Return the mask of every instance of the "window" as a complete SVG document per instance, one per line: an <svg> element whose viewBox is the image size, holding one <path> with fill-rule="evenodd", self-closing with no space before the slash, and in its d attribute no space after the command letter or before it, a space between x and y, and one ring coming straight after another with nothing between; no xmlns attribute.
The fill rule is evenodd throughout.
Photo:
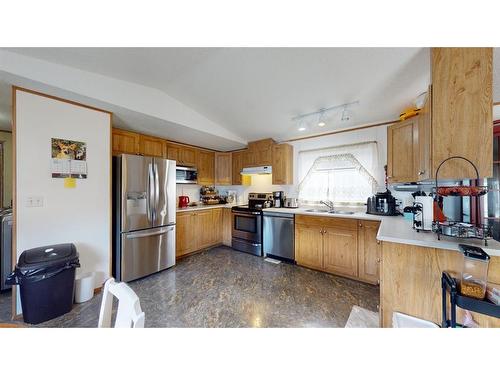
<svg viewBox="0 0 500 375"><path fill-rule="evenodd" d="M302 203L316 204L323 200L330 200L338 204L358 204L365 203L367 198L376 192L378 184L377 179L373 176L380 175L378 161L378 150L374 141L360 144L343 146L332 148L306 151L299 153L299 198Z"/></svg>

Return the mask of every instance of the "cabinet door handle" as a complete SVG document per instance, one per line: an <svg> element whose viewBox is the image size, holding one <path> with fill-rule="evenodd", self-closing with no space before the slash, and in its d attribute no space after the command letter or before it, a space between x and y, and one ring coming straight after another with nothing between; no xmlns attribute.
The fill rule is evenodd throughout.
<svg viewBox="0 0 500 375"><path fill-rule="evenodd" d="M377 240L376 243L379 244L382 242L379 240Z"/></svg>
<svg viewBox="0 0 500 375"><path fill-rule="evenodd" d="M419 170L418 175L421 175L425 174L425 170L421 171L420 172Z"/></svg>
<svg viewBox="0 0 500 375"><path fill-rule="evenodd" d="M381 261L380 257L379 259L378 257L376 261L378 262L376 263L378 263L382 262Z"/></svg>
<svg viewBox="0 0 500 375"><path fill-rule="evenodd" d="M328 232L325 230L324 229L323 234L326 234Z"/></svg>
<svg viewBox="0 0 500 375"><path fill-rule="evenodd" d="M323 234L323 230L322 229L318 232L321 234Z"/></svg>
<svg viewBox="0 0 500 375"><path fill-rule="evenodd" d="M363 224L361 223L359 223L359 227L363 227Z"/></svg>

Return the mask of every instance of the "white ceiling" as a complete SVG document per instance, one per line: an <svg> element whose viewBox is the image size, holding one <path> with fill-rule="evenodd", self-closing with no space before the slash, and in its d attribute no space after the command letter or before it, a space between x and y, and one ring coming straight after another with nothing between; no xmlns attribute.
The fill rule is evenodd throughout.
<svg viewBox="0 0 500 375"><path fill-rule="evenodd" d="M301 135L291 118L299 114L358 100L359 104L351 109L351 119L348 123L340 122L340 113L335 113L324 128L310 127L308 134L364 124L395 119L403 109L410 105L415 97L427 88L430 78L429 49L425 48L15 48L10 51L67 66L154 88L162 91L246 140L252 140L269 137L280 140ZM125 109L116 113L122 126L137 129L139 122L147 128L148 120L141 121L140 116L131 116ZM494 86L494 101L500 101L500 53L495 53ZM0 97L0 112L4 102Z"/></svg>

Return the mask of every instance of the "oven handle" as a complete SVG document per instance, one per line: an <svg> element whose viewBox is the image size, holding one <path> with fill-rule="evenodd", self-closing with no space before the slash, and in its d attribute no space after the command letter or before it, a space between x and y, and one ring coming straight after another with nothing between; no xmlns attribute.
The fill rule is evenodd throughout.
<svg viewBox="0 0 500 375"><path fill-rule="evenodd" d="M261 214L260 213L260 212L255 211L257 212L246 213L234 211L231 212L235 215L249 217L255 217Z"/></svg>

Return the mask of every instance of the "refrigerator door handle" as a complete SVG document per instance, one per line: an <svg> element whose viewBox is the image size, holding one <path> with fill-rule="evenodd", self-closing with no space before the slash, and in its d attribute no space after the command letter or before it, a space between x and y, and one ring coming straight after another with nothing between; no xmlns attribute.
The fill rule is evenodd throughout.
<svg viewBox="0 0 500 375"><path fill-rule="evenodd" d="M159 209L159 203L160 193L159 180L158 165L155 160L154 163L154 188L155 192L154 197L154 219L156 222L158 214L157 210Z"/></svg>
<svg viewBox="0 0 500 375"><path fill-rule="evenodd" d="M153 166L154 165L150 164L148 166L148 180L147 187L148 191L147 193L148 197L147 202L147 213L148 219L151 224L154 222L155 216L154 218L155 213L152 209L152 203L154 200L155 195L154 190L153 183L154 181Z"/></svg>
<svg viewBox="0 0 500 375"><path fill-rule="evenodd" d="M152 232L142 233L135 233L127 234L126 237L128 239L140 238L147 237L162 235L168 233L168 232L173 230L175 228L172 226L165 229L160 230Z"/></svg>

